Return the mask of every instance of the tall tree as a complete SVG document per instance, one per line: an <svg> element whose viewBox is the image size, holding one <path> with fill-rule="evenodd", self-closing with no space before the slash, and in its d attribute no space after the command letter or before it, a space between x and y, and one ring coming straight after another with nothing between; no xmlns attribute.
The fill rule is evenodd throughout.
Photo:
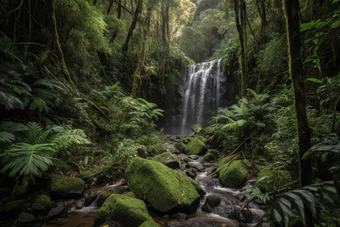
<svg viewBox="0 0 340 227"><path fill-rule="evenodd" d="M150 28L151 12L152 14L153 6L155 5L151 0L149 1L148 2L148 6L145 18L143 21L142 25L143 37L142 44L140 52L140 56L137 68L136 69L133 76L132 95L136 99L138 94L139 89L142 84L142 72L145 71L145 65L144 63L147 51L148 46L147 45Z"/></svg>
<svg viewBox="0 0 340 227"><path fill-rule="evenodd" d="M310 132L306 112L306 97L304 84L303 79L303 72L301 52L301 39L300 34L299 11L299 0L283 0L283 4L285 13L286 21L288 42L289 56L289 68L291 76L293 82L293 86L295 102L295 108L297 120L298 138L299 152L300 168L299 172L300 183L302 186L309 185L312 181L312 164L310 159L300 160L304 153L309 149L311 145L310 140Z"/></svg>
<svg viewBox="0 0 340 227"><path fill-rule="evenodd" d="M133 32L136 26L138 19L138 18L142 11L143 4L143 0L138 0L138 1L134 15L133 20L129 29L129 31L123 47L123 52L127 52L129 46L129 42L133 34Z"/></svg>
<svg viewBox="0 0 340 227"><path fill-rule="evenodd" d="M241 70L241 89L240 87L241 92L241 96L246 96L246 90L248 87L247 67L246 54L246 6L244 0L233 0L234 4L235 17L237 30L239 35L240 46L241 52L240 58L241 64L240 62Z"/></svg>

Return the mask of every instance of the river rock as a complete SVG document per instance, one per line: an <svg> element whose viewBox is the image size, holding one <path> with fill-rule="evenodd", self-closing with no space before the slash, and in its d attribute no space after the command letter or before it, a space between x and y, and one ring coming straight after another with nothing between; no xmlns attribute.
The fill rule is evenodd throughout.
<svg viewBox="0 0 340 227"><path fill-rule="evenodd" d="M199 156L197 155L189 155L189 157L188 155L189 159L195 160L199 159Z"/></svg>
<svg viewBox="0 0 340 227"><path fill-rule="evenodd" d="M221 183L224 187L238 187L243 183L245 182L248 176L248 172L241 162L241 160L236 160L238 161L233 161L230 163L220 171L219 176Z"/></svg>
<svg viewBox="0 0 340 227"><path fill-rule="evenodd" d="M272 169L268 166L263 169L262 169L258 175L257 179L255 183L255 186L260 189L263 193L272 191L274 186L274 170L270 170Z"/></svg>
<svg viewBox="0 0 340 227"><path fill-rule="evenodd" d="M79 200L78 200L75 205L76 209L82 209L84 206L85 199L83 198Z"/></svg>
<svg viewBox="0 0 340 227"><path fill-rule="evenodd" d="M54 218L59 217L63 215L65 211L65 209L63 205L59 205L56 207L51 209L47 215L47 218L51 219Z"/></svg>
<svg viewBox="0 0 340 227"><path fill-rule="evenodd" d="M221 200L218 196L214 195L210 195L208 196L207 196L204 204L201 209L202 209L202 211L208 212L212 212L212 208L219 205Z"/></svg>
<svg viewBox="0 0 340 227"><path fill-rule="evenodd" d="M176 148L181 152L184 152L184 150L186 146L183 142L179 142L176 144Z"/></svg>
<svg viewBox="0 0 340 227"><path fill-rule="evenodd" d="M191 155L203 155L207 150L207 148L205 144L200 140L196 138L190 142L185 148L184 150L186 154Z"/></svg>
<svg viewBox="0 0 340 227"><path fill-rule="evenodd" d="M195 179L196 175L197 174L195 174L190 171L188 171L184 172L188 175L187 176L191 177L189 178Z"/></svg>
<svg viewBox="0 0 340 227"><path fill-rule="evenodd" d="M177 151L177 150L172 144L166 143L165 142L164 147L166 150L167 151L171 152L172 153L176 153Z"/></svg>
<svg viewBox="0 0 340 227"><path fill-rule="evenodd" d="M10 202L6 203L2 211L2 212L6 218L7 217L11 218L15 217L22 211L26 208L28 207L29 203L26 199L20 199L22 200L17 200Z"/></svg>
<svg viewBox="0 0 340 227"><path fill-rule="evenodd" d="M160 227L160 225L156 223L156 222L152 220L153 221L146 221L142 223L143 224L138 227Z"/></svg>
<svg viewBox="0 0 340 227"><path fill-rule="evenodd" d="M94 227L97 227L101 225L109 219L116 221L125 226L132 227L138 227L147 221L153 221L152 217L148 213L147 209L144 202L142 200L133 198L132 197L116 194L112 194L104 203L102 207L99 210L96 216L94 223Z"/></svg>
<svg viewBox="0 0 340 227"><path fill-rule="evenodd" d="M220 156L220 152L216 150L209 150L211 151L207 151L209 152L204 156L203 161L204 162L208 163L217 161L218 160Z"/></svg>
<svg viewBox="0 0 340 227"><path fill-rule="evenodd" d="M46 214L50 211L52 207L52 203L50 199L47 195L38 195L31 206L34 214Z"/></svg>
<svg viewBox="0 0 340 227"><path fill-rule="evenodd" d="M21 223L25 224L33 222L35 219L35 218L32 214L25 212L21 212L18 218L18 222Z"/></svg>
<svg viewBox="0 0 340 227"><path fill-rule="evenodd" d="M203 164L198 162L190 162L187 164L191 167L194 167L197 171L202 172L206 169L205 168Z"/></svg>
<svg viewBox="0 0 340 227"><path fill-rule="evenodd" d="M182 143L186 145L190 143L194 138L192 137L186 137L182 140L181 141Z"/></svg>
<svg viewBox="0 0 340 227"><path fill-rule="evenodd" d="M175 219L181 222L183 222L189 219L189 216L187 214L183 213L177 213L173 215L172 214L171 219Z"/></svg>
<svg viewBox="0 0 340 227"><path fill-rule="evenodd" d="M95 200L98 196L96 192L95 191L91 191L87 196L84 203L84 206L90 206L92 202L96 201Z"/></svg>
<svg viewBox="0 0 340 227"><path fill-rule="evenodd" d="M132 160L125 173L125 178L129 185L129 188L140 198L148 202L157 210L163 212L173 211L175 210L179 212L191 212L197 209L201 195L205 193L204 191L197 182L191 179L183 172L173 170L158 162L151 160L142 159L137 157Z"/></svg>
<svg viewBox="0 0 340 227"><path fill-rule="evenodd" d="M100 195L97 201L97 206L100 207L111 194L122 194L128 191L128 188L125 186L119 186L119 187L111 189L112 190L106 191Z"/></svg>
<svg viewBox="0 0 340 227"><path fill-rule="evenodd" d="M155 156L153 159L153 160L161 163L172 169L176 169L181 167L180 166L178 158L169 151Z"/></svg>
<svg viewBox="0 0 340 227"><path fill-rule="evenodd" d="M81 198L83 193L85 190L85 185L84 181L79 178L74 178L55 174L52 174L48 175L48 179L49 178L47 182L47 189L50 193L53 199L58 199L77 198Z"/></svg>
<svg viewBox="0 0 340 227"><path fill-rule="evenodd" d="M197 135L203 128L200 124L196 124L192 126L191 128Z"/></svg>
<svg viewBox="0 0 340 227"><path fill-rule="evenodd" d="M27 198L28 190L26 185L17 185L14 187L13 194L13 195L16 200L25 199Z"/></svg>

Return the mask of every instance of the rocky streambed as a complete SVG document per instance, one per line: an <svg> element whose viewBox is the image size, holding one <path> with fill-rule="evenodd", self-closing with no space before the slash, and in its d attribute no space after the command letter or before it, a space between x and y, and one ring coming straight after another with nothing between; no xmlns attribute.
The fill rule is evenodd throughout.
<svg viewBox="0 0 340 227"><path fill-rule="evenodd" d="M85 188L84 184L77 180L54 175L50 178L60 181L56 183L49 179L49 195L44 195L48 198L52 198L55 204L47 206L43 212L37 212L33 205L37 199L16 204L15 206L27 207L23 209L15 209L21 213L17 218L9 222L2 222L8 226L84 226L121 226L130 227L139 226L150 227L155 226L180 227L255 226L264 213L265 205L262 201L258 199L249 203L247 208L239 216L237 213L244 203L250 196L241 192L241 187L255 185L256 178L249 175L250 163L240 156L226 157L221 160L219 150L207 149L205 137L186 138L172 137L164 146L168 151L154 157L150 160L136 157L131 163L125 173L124 178L105 186L95 186L87 190L81 195ZM68 184L68 181L77 181L65 191L56 190L58 184ZM15 218L14 207L6 210L6 206L13 206L13 204L5 204L5 213L12 213ZM213 174L218 169L219 173Z"/></svg>

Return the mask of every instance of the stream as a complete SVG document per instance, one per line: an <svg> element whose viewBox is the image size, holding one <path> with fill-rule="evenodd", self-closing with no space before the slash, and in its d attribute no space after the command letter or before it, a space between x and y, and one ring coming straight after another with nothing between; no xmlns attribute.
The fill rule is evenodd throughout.
<svg viewBox="0 0 340 227"><path fill-rule="evenodd" d="M190 159L188 163L184 163L184 165L196 168L197 172L195 179L207 193L201 199L199 207L195 212L189 215L181 215L175 219L169 214L160 213L153 209L150 205L146 204L148 208L149 213L158 224L163 227L218 227L222 226L235 227L248 227L255 226L265 212L262 208L265 208L264 204L258 199L249 203L248 208L243 210L238 222L235 214L250 196L242 193L240 188L226 188L222 186L216 174L209 178L205 178L212 173L216 167L210 167L202 162L203 156L191 156L184 154L179 154L179 156ZM43 226L54 227L60 226L71 227L92 227L96 214L98 210L97 199L88 206L77 209L76 205L79 200L74 200L58 201L59 205L63 204L67 211L67 215L61 218L57 218L48 222ZM103 192L119 185L125 180L121 179L104 186L95 186L87 190L79 203L83 202L90 191L94 191L99 195ZM207 196L214 195L218 196L221 200L219 205L212 208L212 212L208 213L201 210ZM250 178L244 185L253 185L257 178ZM112 226L123 226L115 222ZM118 186L122 188L127 186Z"/></svg>

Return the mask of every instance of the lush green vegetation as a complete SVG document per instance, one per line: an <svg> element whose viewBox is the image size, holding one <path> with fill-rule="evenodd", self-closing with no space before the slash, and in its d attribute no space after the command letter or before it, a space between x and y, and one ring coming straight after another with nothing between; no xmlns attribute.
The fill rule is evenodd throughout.
<svg viewBox="0 0 340 227"><path fill-rule="evenodd" d="M134 156L146 157L164 151L162 144L166 136L161 132L155 130L155 123L172 104L170 97L175 95L175 83L183 74L183 67L188 64L222 58L226 71L235 68L236 86L239 91L236 103L229 107L220 108L217 115L211 119L209 129L218 138L222 151L232 151L241 144L254 169L258 163L273 170L274 194L267 194L255 189L250 192L271 204L268 214L272 221L287 224L293 208L296 219L300 218L310 226L336 226L340 225L339 210L339 156L340 128L339 117L340 83L340 0L283 0L162 0L109 1L99 0L57 0L45 1L1 0L0 16L0 143L1 183L0 190L11 188L15 185L27 185L51 172L72 176L105 166L111 166L100 173L101 182L122 174Z"/></svg>

